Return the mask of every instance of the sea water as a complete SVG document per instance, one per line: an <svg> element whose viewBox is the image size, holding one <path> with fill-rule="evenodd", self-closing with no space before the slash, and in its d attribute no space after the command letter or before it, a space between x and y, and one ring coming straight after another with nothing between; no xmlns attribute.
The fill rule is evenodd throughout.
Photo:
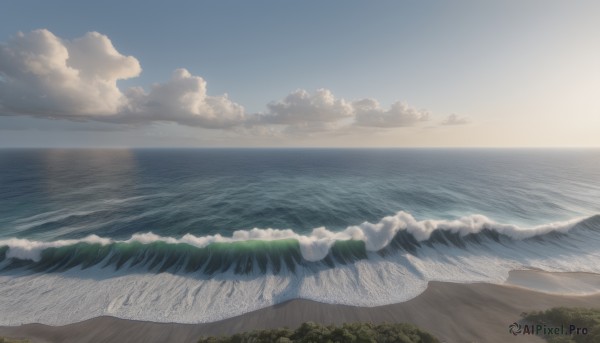
<svg viewBox="0 0 600 343"><path fill-rule="evenodd" d="M141 320L188 323L211 322L297 298L340 304L374 306L409 300L425 290L429 281L503 283L512 269L527 269L600 273L600 149L141 149L137 150L29 149L0 149L0 326L34 322L64 324L102 315Z"/></svg>

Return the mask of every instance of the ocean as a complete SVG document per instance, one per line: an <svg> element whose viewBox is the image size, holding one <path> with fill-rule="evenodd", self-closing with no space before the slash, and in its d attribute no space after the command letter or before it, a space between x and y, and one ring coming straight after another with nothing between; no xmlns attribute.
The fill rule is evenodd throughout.
<svg viewBox="0 0 600 343"><path fill-rule="evenodd" d="M510 270L529 269L562 272L600 272L600 149L120 149L4 149L0 151L0 326L26 323L67 324L102 315L161 322L199 323L215 321L298 298L338 304L374 306L411 300L425 290L429 281L504 283Z"/></svg>

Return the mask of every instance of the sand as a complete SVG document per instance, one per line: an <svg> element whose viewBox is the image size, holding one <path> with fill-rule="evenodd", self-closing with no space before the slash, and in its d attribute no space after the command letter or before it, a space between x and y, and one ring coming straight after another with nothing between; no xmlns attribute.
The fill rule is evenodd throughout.
<svg viewBox="0 0 600 343"><path fill-rule="evenodd" d="M529 271L516 271L511 273L505 285L498 285L481 283L461 284L442 282L430 282L428 289L417 297L407 302L370 308L326 304L298 299L214 323L196 324L157 323L127 320L110 317L100 317L64 326L50 326L39 324L29 324L13 327L0 327L0 336L30 339L35 342L193 342L201 336L227 334L266 328L288 327L294 328L306 321L340 324L346 322L405 322L412 323L432 333L444 342L544 342L536 336L512 336L508 331L508 325L520 319L520 313L535 310L541 310L559 306L600 307L600 275L577 273L549 273Z"/></svg>

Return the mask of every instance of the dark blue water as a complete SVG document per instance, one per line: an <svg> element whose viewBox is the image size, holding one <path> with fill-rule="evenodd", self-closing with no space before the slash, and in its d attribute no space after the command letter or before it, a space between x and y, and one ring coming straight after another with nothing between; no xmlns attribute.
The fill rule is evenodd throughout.
<svg viewBox="0 0 600 343"><path fill-rule="evenodd" d="M541 224L600 213L600 150L312 150L216 150L0 150L0 237L18 237L45 240L80 238L90 234L121 239L128 238L134 233L150 231L165 236L220 234L229 235L236 230L258 228L292 229L301 234L321 225L335 231L367 221L376 222L383 217L401 211L409 212L419 219L448 219L479 213L501 222L523 225Z"/></svg>
<svg viewBox="0 0 600 343"><path fill-rule="evenodd" d="M600 149L508 149L213 149L181 150L14 150L0 150L0 308L10 309L10 313L0 311L0 325L25 322L66 323L101 315L157 321L204 322L225 318L295 298L364 306L371 306L407 300L422 292L431 280L462 282L503 282L511 269L600 272Z"/></svg>

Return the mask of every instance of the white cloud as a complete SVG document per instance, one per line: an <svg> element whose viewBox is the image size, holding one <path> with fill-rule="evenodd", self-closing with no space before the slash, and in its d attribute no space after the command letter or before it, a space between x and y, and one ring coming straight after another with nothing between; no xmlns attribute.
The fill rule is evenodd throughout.
<svg viewBox="0 0 600 343"><path fill-rule="evenodd" d="M372 99L364 99L353 102L352 104L355 111L356 125L370 127L386 128L412 126L429 119L429 113L425 110L419 110L409 106L406 103L398 102L393 103L390 108L386 110L382 108L376 100Z"/></svg>
<svg viewBox="0 0 600 343"><path fill-rule="evenodd" d="M288 125L286 132L294 133L317 132L340 130L347 130L352 123L356 126L379 128L388 128L410 126L429 119L429 113L424 110L418 110L400 102L393 103L388 110L383 109L376 100L367 98L352 102L335 97L331 91L326 89L319 89L313 95L305 90L300 89L290 94L282 100L268 104L268 112L255 115L249 123L257 125L273 124Z"/></svg>
<svg viewBox="0 0 600 343"><path fill-rule="evenodd" d="M456 114L450 114L447 118L443 120L441 124L444 125L461 125L468 124L469 120L466 118L457 116Z"/></svg>
<svg viewBox="0 0 600 343"><path fill-rule="evenodd" d="M133 57L120 54L107 36L93 32L71 41L61 39L47 30L42 29L26 33L19 33L5 44L0 44L0 115L28 115L47 118L59 118L75 120L95 120L109 122L134 122L167 121L188 125L212 128L229 127L241 123L244 116L243 107L229 100L226 96L207 96L206 83L201 77L191 75L186 69L175 69L172 79L164 83L154 85L148 94L142 88L133 88L124 93L117 87L117 81L138 76L141 72L140 63Z"/></svg>
<svg viewBox="0 0 600 343"><path fill-rule="evenodd" d="M171 79L165 83L153 85L149 93L144 92L141 88L133 88L128 90L129 108L124 114L123 119L137 121L171 121L186 125L210 128L226 128L241 124L245 118L243 107L229 100L227 95L219 96L207 96L206 91L206 81L200 77L191 75L186 69L178 69L173 72Z"/></svg>
<svg viewBox="0 0 600 343"><path fill-rule="evenodd" d="M117 51L108 37L96 32L90 32L81 37L76 39L71 42L65 41L64 43L68 51L68 65L79 72L80 77L87 80L104 80L112 83L119 79L126 79L138 76L141 72L141 68L138 60L131 56L123 56Z"/></svg>
<svg viewBox="0 0 600 343"><path fill-rule="evenodd" d="M291 93L282 100L277 102L272 102L267 105L269 112L257 115L257 122L264 124L279 124L303 127L318 126L322 123L329 123L341 120L352 116L352 107L343 99L336 99L330 90L324 89L319 89L312 94L301 89Z"/></svg>
<svg viewBox="0 0 600 343"><path fill-rule="evenodd" d="M113 114L127 101L116 85L117 80L137 76L141 71L139 63L135 58L119 54L106 36L95 33L89 33L77 40L66 42L57 37L47 30L37 30L26 34L20 33L6 44L0 45L0 102L3 113L25 114L43 117L99 116ZM102 60L105 63L95 63Z"/></svg>
<svg viewBox="0 0 600 343"><path fill-rule="evenodd" d="M117 81L139 76L142 70L136 58L119 53L108 37L96 32L90 32L79 38L71 40L60 39L45 28L27 33L19 33L6 43L0 43L0 115L27 115L36 117L64 119L83 121L91 120L112 123L134 123L167 122L212 129L225 129L234 128L240 132L256 132L262 135L297 134L325 132L350 132L354 130L374 130L415 125L428 119L428 112L411 107L404 103L396 102L388 109L383 109L375 99L366 99L350 102L342 98L336 98L329 89L319 89L312 93L301 89L291 93L282 100L269 103L266 112L247 116L243 107L229 99L226 94L221 96L208 96L206 80L183 69L175 69L170 80L155 84L147 91L140 87L129 88L124 92L118 88ZM446 121L447 125L461 123L462 119L450 116Z"/></svg>

